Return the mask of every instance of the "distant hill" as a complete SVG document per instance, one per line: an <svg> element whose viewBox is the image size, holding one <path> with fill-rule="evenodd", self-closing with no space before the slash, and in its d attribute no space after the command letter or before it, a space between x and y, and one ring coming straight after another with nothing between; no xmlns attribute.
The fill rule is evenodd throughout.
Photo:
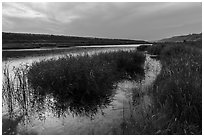
<svg viewBox="0 0 204 137"><path fill-rule="evenodd" d="M158 41L156 42L177 42L192 41L202 41L202 33L198 34L192 34L179 36L175 36L170 38L166 38Z"/></svg>
<svg viewBox="0 0 204 137"><path fill-rule="evenodd" d="M58 35L54 35L38 34L18 33L12 33L2 32L2 48L5 49L15 49L32 48L51 47L64 47L79 46L98 45L110 45L129 44L147 44L148 42L142 40L138 40L120 39L112 39L104 38L84 37L68 36Z"/></svg>

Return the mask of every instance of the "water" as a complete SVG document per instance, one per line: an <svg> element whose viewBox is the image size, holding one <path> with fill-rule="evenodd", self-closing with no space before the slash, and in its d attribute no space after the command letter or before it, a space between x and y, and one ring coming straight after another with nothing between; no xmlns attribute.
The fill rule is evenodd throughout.
<svg viewBox="0 0 204 137"><path fill-rule="evenodd" d="M89 112L85 113L79 112L80 110L73 107L71 112L67 107L70 105L66 104L61 104L64 102L56 102L51 95L42 100L39 99L37 103L39 105L27 109L29 110L25 116L18 115L14 119L10 120L8 114L3 114L3 131L6 127L11 129L9 131L5 129L5 131L15 134L123 134L123 130L120 125L128 118L134 114L136 120L141 118L140 112L145 113L151 105L151 99L146 93L148 89L152 84L161 70L161 65L159 61L152 59L147 54L144 68L145 72L145 76L142 80L134 81L124 80L120 82L115 84L115 88L112 95L110 100L104 99L104 105L94 107L91 107ZM38 61L42 59L48 59L54 56L47 56L45 57L34 57L18 59L14 60L10 62L10 66L18 66L21 62L27 63L31 63L34 61ZM119 49L101 49L87 52L90 54L95 54L101 52L111 52ZM141 98L135 98L135 94L139 92L144 94ZM53 57L57 58L61 56L60 54ZM79 53L70 53L74 55L78 55ZM132 50L131 48L122 50ZM85 54L81 51L80 54ZM135 101L137 103L135 106Z"/></svg>
<svg viewBox="0 0 204 137"><path fill-rule="evenodd" d="M30 56L18 58L8 58L7 60L3 60L2 65L4 69L5 64L6 65L9 67L9 71L12 73L13 66L14 67L20 67L18 66L25 64L29 64L27 65L34 63L32 62L37 62L43 60L45 60L53 58L58 59L56 58L62 57L67 55L68 56L74 56L87 54L91 55L96 54L103 52L113 52L121 50L126 51L136 50L134 49L138 46L140 45L125 45L127 46L119 45L115 45L117 46L111 45L110 47L108 46L98 46L101 49L93 48L97 46L82 46L71 48L72 50L69 51L69 48L63 48L67 50L66 51L61 53L52 53L41 56ZM38 50L53 50L53 48L51 49L17 49L13 51L17 51ZM61 47L60 49L62 49ZM87 49L84 49L85 48Z"/></svg>
<svg viewBox="0 0 204 137"><path fill-rule="evenodd" d="M150 46L153 44L133 44L131 45L99 45L85 46L81 46L71 47L68 49L79 48L101 48L99 47L106 48L120 48L120 47L124 48L127 47L125 48L129 47L127 48L136 47L137 47L141 45L150 45ZM48 50L57 50L62 49L66 49L68 48L64 48L60 47L62 48L43 48L29 49L3 49L3 51L33 51Z"/></svg>

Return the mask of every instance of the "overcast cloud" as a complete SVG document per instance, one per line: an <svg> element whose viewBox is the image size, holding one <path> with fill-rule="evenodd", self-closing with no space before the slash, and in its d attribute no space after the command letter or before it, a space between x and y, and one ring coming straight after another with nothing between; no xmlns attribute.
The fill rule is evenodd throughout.
<svg viewBox="0 0 204 137"><path fill-rule="evenodd" d="M12 32L44 33L55 34L59 34L81 36L92 36L97 37L118 38L139 39L148 40L155 40L168 37L175 35L194 33L198 33L202 32L202 6L201 2L199 3L133 3L60 3L62 2L56 3L18 3L4 2L2 5L2 18L3 31Z"/></svg>

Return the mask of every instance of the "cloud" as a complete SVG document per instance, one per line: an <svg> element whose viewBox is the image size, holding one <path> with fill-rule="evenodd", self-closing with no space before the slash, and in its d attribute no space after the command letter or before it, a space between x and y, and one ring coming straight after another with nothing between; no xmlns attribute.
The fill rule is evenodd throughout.
<svg viewBox="0 0 204 137"><path fill-rule="evenodd" d="M109 3L72 3L68 2L50 3L36 3L38 2L19 3L3 2L2 7L3 27L3 31L19 32L40 33L65 34L66 35L91 36L100 37L121 38L140 39L154 40L178 33L180 34L196 32L201 32L202 22L202 4L200 3L152 3L141 3L143 2L135 3L125 3L121 2L115 3L107 2Z"/></svg>
<svg viewBox="0 0 204 137"><path fill-rule="evenodd" d="M3 16L17 17L20 18L42 18L46 16L40 12L33 10L26 5L18 3L3 3Z"/></svg>

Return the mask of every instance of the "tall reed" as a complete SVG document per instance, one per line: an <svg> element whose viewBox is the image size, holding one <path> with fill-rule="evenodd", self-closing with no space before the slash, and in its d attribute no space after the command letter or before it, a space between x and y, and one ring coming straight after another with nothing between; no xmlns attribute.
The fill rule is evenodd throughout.
<svg viewBox="0 0 204 137"><path fill-rule="evenodd" d="M163 126L159 128L164 130L160 133L165 134L200 134L202 125L202 53L201 49L192 46L186 45L172 44L165 47L161 52L161 61L163 67L160 75L158 76L154 85L153 93L154 97L155 109L158 115L162 115L164 118L159 118L157 124L163 124Z"/></svg>
<svg viewBox="0 0 204 137"><path fill-rule="evenodd" d="M13 116L14 113L23 114L27 113L26 111L28 103L28 99L31 97L29 95L30 91L28 86L27 75L28 69L28 65L22 65L18 68L16 68L14 67L11 71L8 65L5 65L3 69L3 77L2 94L3 102L5 106L3 107L7 107L8 112L10 116Z"/></svg>

